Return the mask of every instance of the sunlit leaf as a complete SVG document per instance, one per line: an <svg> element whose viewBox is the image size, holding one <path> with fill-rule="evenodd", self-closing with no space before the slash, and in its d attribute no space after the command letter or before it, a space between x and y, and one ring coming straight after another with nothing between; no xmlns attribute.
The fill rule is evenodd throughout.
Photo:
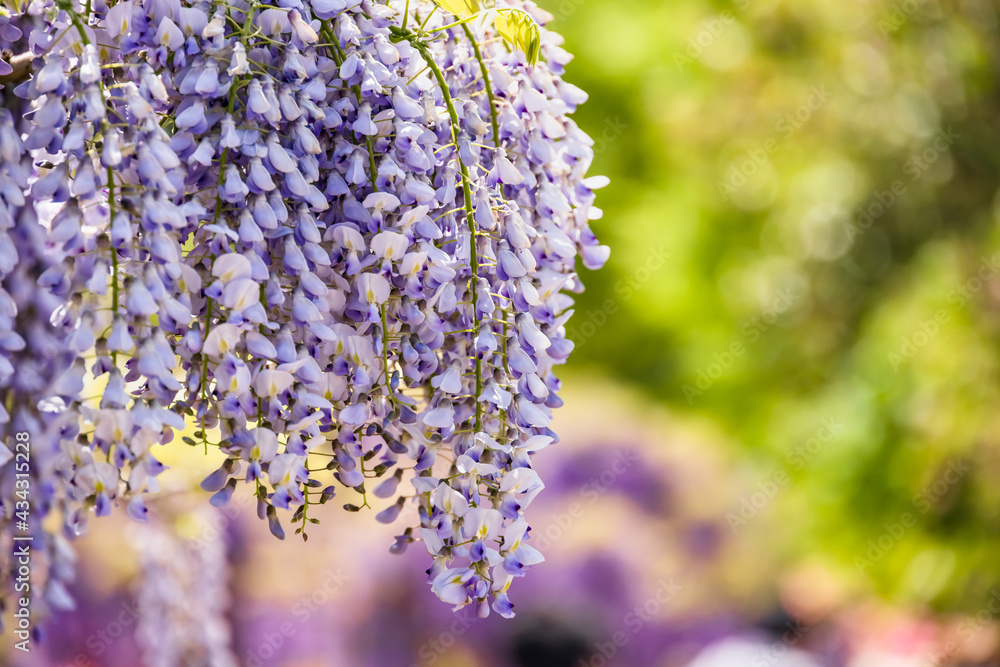
<svg viewBox="0 0 1000 667"><path fill-rule="evenodd" d="M525 12L521 10L510 10L497 13L494 23L494 27L505 40L514 47L519 49L525 54L528 64L533 66L537 63L540 51L540 29L533 19Z"/></svg>
<svg viewBox="0 0 1000 667"><path fill-rule="evenodd" d="M440 7L460 18L467 18L477 13L481 7L479 0L434 0Z"/></svg>

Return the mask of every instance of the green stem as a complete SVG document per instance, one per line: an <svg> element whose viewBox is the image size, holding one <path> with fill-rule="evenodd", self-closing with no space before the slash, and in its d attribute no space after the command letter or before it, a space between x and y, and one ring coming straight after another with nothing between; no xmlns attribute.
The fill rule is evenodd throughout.
<svg viewBox="0 0 1000 667"><path fill-rule="evenodd" d="M383 342L383 367L384 365L383 376L384 384L387 395L394 406L396 405L396 399L390 383L388 351L389 341L386 312L386 304L382 304L380 308Z"/></svg>
<svg viewBox="0 0 1000 667"><path fill-rule="evenodd" d="M363 503L362 506L371 509L371 506L368 501L367 496L367 489L366 486L362 494ZM364 458L360 458L359 463L360 469L363 477L367 478L364 463Z"/></svg>
<svg viewBox="0 0 1000 667"><path fill-rule="evenodd" d="M110 248L112 275L112 309L114 318L117 318L119 307L118 261L117 255L117 251L113 246ZM113 225L113 220L115 215L113 170L111 166L107 167L109 214L109 220ZM117 351L112 351L111 355L112 359L113 365L117 366Z"/></svg>
<svg viewBox="0 0 1000 667"><path fill-rule="evenodd" d="M439 7L435 4L424 20L419 27L418 32L423 32L424 27L425 27L438 8Z"/></svg>
<svg viewBox="0 0 1000 667"><path fill-rule="evenodd" d="M78 13L68 5L62 7L70 16L72 22L77 29L81 39L85 46L91 43Z"/></svg>
<svg viewBox="0 0 1000 667"><path fill-rule="evenodd" d="M112 246L110 250L112 274L112 310L114 317L118 315L119 305L118 262L116 249ZM91 43L79 14L69 5L62 7L69 15L80 36L81 41L87 46ZM114 184L112 167L107 167L109 214L109 223L113 223L114 213ZM99 79L98 84L101 92L102 104L106 93L103 80ZM117 351L112 351L111 356L113 365L117 366ZM103 122L105 133L109 126L109 121L105 118ZM88 17L90 12L90 4L88 0L87 5Z"/></svg>
<svg viewBox="0 0 1000 667"><path fill-rule="evenodd" d="M467 224L470 232L470 258L471 272L470 287L475 331L479 330L480 320L478 310L478 253L477 232L474 219L469 171L461 157L460 151L456 150L456 155L460 168ZM451 133L453 143L458 146L458 135L459 119L447 82L442 71L423 42L417 41L414 45L421 53L438 82L451 120ZM482 404L478 399L482 392L482 361L475 351L476 407L475 425L477 433L482 430Z"/></svg>
<svg viewBox="0 0 1000 667"><path fill-rule="evenodd" d="M344 63L344 55L341 48L330 27L328 20L324 19L321 23L321 33L335 49L331 52L338 67ZM371 136L365 136L366 145L369 157L370 181L373 191L378 193L378 188L376 183L377 169L373 142ZM359 109L363 101L363 95L359 85L355 84L351 86L358 103Z"/></svg>
<svg viewBox="0 0 1000 667"><path fill-rule="evenodd" d="M463 18L450 24L427 31L427 34L431 34L460 26L467 27L467 24L480 18L482 12L479 12L471 16ZM514 11L510 8L496 8L497 13L511 13Z"/></svg>
<svg viewBox="0 0 1000 667"><path fill-rule="evenodd" d="M208 360L203 349L202 354L201 383L201 393L203 403L207 402L208 394L207 386L208 378ZM205 330L203 334L202 342L203 348L206 343L211 327L211 322L213 306L213 301L211 297L207 297L205 324ZM206 455L208 453L207 434L205 427L204 414L201 418L201 427L203 442ZM210 267L214 267L215 258L213 255Z"/></svg>
<svg viewBox="0 0 1000 667"><path fill-rule="evenodd" d="M380 307L381 320L383 333L383 361L384 365L383 376L385 392L395 406L396 400L390 385L388 354L389 340L385 304ZM322 20L320 32L333 47L331 51L335 62L339 66L344 62L344 55L331 29L327 20ZM366 136L366 146L369 154L370 182L374 192L379 191L376 183L377 169L374 153L374 146L370 136ZM363 100L363 96L359 85L351 86L358 102L359 108ZM407 1L407 13L408 11L408 0Z"/></svg>
<svg viewBox="0 0 1000 667"><path fill-rule="evenodd" d="M221 216L222 208L221 189L224 182L226 168L228 161L228 147L225 147L220 157L220 170L216 190L216 198L213 224L217 224ZM241 29L240 38L241 43L246 39L253 25L252 21L255 5L251 4L245 11L245 19ZM202 351L201 386L202 401L207 403L208 361L206 355ZM231 87L227 107L227 112L230 116L236 108L237 92L243 81L243 77L234 80ZM212 298L208 296L206 305L205 324L202 341L206 342L211 329L212 314L214 303ZM200 422L205 451L207 455L207 434L203 415ZM212 254L210 267L214 267L216 256Z"/></svg>
<svg viewBox="0 0 1000 667"><path fill-rule="evenodd" d="M446 25L427 31L427 34L432 34L438 32L447 30L451 28L460 26L464 26L468 23L478 18L478 15L472 15L474 16L467 17Z"/></svg>
<svg viewBox="0 0 1000 667"><path fill-rule="evenodd" d="M493 135L493 141L495 148L499 149L501 144L499 133L499 128L497 106L490 79L488 69L474 34L467 25L462 25L463 29L472 46L484 80L484 86L489 102ZM509 378L509 371L507 350L509 333L508 318L509 314L505 309L501 308L504 315L501 343L501 353L504 369ZM506 424L506 410L500 410L500 417L501 431L503 431ZM501 432L499 440L502 445L505 439L505 433Z"/></svg>
<svg viewBox="0 0 1000 667"><path fill-rule="evenodd" d="M224 182L225 176L225 172L228 161L228 156L229 148L225 146L220 157L220 169L217 185L216 204L213 219L213 224L217 224L221 214L222 205L221 194L220 190ZM227 114L231 116L234 110L237 97L236 93L243 81L243 77L233 80L227 105ZM241 29L240 42L242 43L251 27L254 7L250 6L246 11L245 21Z"/></svg>
<svg viewBox="0 0 1000 667"><path fill-rule="evenodd" d="M500 148L500 142L497 107L487 67L483 58L478 44L472 31L467 25L463 25L463 29L473 48L475 56L479 64L484 81L485 89L489 102L494 143L496 148Z"/></svg>
<svg viewBox="0 0 1000 667"><path fill-rule="evenodd" d="M302 516L301 517L301 528L300 528L303 540L304 541L308 541L307 528L309 523L308 514L308 508L310 504L309 499L309 490L306 486L303 495L304 500Z"/></svg>

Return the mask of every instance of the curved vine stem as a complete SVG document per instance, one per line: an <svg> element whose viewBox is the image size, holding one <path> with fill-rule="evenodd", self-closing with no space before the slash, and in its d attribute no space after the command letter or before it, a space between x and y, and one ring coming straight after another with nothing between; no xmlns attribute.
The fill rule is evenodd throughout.
<svg viewBox="0 0 1000 667"><path fill-rule="evenodd" d="M478 233L475 224L469 173L468 169L461 157L460 151L455 150L461 173L465 213L470 235L471 301L475 331L479 331L480 319L478 308ZM419 51L438 82L450 117L452 141L457 147L459 143L458 138L459 119L447 82L441 69L434 59L425 43L411 35L410 41ZM482 392L482 360L478 353L474 351L475 357L476 399L475 427L477 432L482 430L483 413L482 404L478 399Z"/></svg>
<svg viewBox="0 0 1000 667"><path fill-rule="evenodd" d="M484 87L489 103L494 147L498 150L501 146L496 99L493 92L489 72L474 33L468 25L463 23L462 27L473 49L475 57L479 64L484 83ZM506 309L501 308L504 318L502 327L501 352L505 374L509 377L508 355L507 351L509 330L508 319L509 314ZM507 420L507 411L502 409L500 413L500 419L501 431L499 440L502 444L506 439L505 427Z"/></svg>

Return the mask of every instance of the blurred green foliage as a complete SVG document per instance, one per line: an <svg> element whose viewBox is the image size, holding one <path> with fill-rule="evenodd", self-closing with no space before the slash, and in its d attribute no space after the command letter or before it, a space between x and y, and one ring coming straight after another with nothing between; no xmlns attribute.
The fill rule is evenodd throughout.
<svg viewBox="0 0 1000 667"><path fill-rule="evenodd" d="M984 0L797 0L638 2L634 0L552 0L544 3L575 57L568 78L592 94L576 121L596 139L594 172L609 175L613 182L598 199L606 215L593 228L613 252L607 269L583 276L587 287L570 328L579 348L572 363L633 382L678 410L714 421L766 480L777 470L787 470L792 480L769 509L783 521L773 546L789 563L816 554L857 584L900 602L949 609L978 609L991 586L1000 584L1000 484L994 482L1000 469L1000 234L998 230L1000 34L998 4ZM833 438L817 438L825 418L840 424ZM895 523L908 513L917 521L896 537Z"/></svg>

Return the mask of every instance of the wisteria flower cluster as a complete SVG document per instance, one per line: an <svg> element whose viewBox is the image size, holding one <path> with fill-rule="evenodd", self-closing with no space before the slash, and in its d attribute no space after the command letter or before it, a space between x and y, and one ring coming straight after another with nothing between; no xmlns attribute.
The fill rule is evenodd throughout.
<svg viewBox="0 0 1000 667"><path fill-rule="evenodd" d="M142 650L145 665L152 667L172 667L176 665L210 665L214 667L235 667L239 664L232 652L232 632L226 616L230 606L229 571L225 540L219 539L189 540L158 522L151 522L141 527L134 539L138 552L141 574L135 596L137 615L136 639Z"/></svg>
<svg viewBox="0 0 1000 667"><path fill-rule="evenodd" d="M530 457L557 439L549 427L561 385L552 371L574 347L565 335L575 292L582 290L576 267L599 268L609 256L592 232L594 193L607 179L586 176L594 142L568 117L587 96L560 77L570 57L545 25L552 17L528 1L482 8L475 0L277 0L274 4L243 0L33 0L0 18L0 44L11 56L0 68L6 109L0 117L0 419L7 444L17 432L31 433L32 533L47 552L49 604L68 605L64 583L72 572L72 552L61 534L44 532L42 518L58 515L68 537L84 532L90 514L107 515L116 504L141 521L163 467L156 452L165 445L219 450L226 459L201 485L220 506L244 485L277 538L290 523L302 535L341 485L360 494L348 511L369 507L373 497L392 501L376 518L385 523L412 516L392 549L420 540L433 558L430 587L446 603L512 616L508 586L543 557L531 544L525 511L543 486ZM14 453L2 451L3 535L9 539L18 520Z"/></svg>

